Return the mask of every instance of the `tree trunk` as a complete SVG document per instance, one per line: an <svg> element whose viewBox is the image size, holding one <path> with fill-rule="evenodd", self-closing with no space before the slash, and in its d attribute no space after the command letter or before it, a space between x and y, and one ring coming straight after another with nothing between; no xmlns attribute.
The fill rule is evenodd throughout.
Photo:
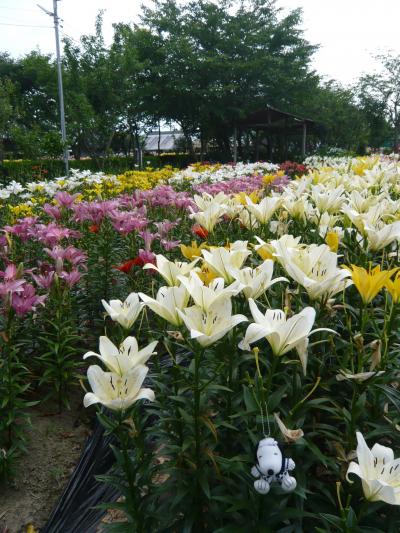
<svg viewBox="0 0 400 533"><path fill-rule="evenodd" d="M185 138L187 145L188 150L190 157L194 159L195 155L193 143L190 133L185 127L181 126L183 134Z"/></svg>
<svg viewBox="0 0 400 533"><path fill-rule="evenodd" d="M204 157L206 141L202 132L201 131L200 140L200 162L202 162L204 161Z"/></svg>
<svg viewBox="0 0 400 533"><path fill-rule="evenodd" d="M400 127L400 117L399 117L397 105L395 103L394 110L394 142L393 151L396 152L398 148L399 141Z"/></svg>
<svg viewBox="0 0 400 533"><path fill-rule="evenodd" d="M161 165L161 134L160 123L160 119L158 122L158 146L157 150L158 156L158 163L160 167Z"/></svg>
<svg viewBox="0 0 400 533"><path fill-rule="evenodd" d="M111 145L115 135L115 131L111 132L108 138L105 148L105 155L108 156L108 153L110 149Z"/></svg>
<svg viewBox="0 0 400 533"><path fill-rule="evenodd" d="M239 159L240 159L242 162L244 158L243 156L243 152L242 135L242 131L240 130L239 129L237 141Z"/></svg>

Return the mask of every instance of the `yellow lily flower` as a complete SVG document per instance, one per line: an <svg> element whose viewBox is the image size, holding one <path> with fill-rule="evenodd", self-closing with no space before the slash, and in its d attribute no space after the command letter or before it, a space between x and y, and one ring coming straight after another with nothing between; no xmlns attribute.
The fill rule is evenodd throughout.
<svg viewBox="0 0 400 533"><path fill-rule="evenodd" d="M32 216L33 212L32 207L26 204L20 204L16 206L13 206L9 205L8 207L10 212L17 218Z"/></svg>
<svg viewBox="0 0 400 533"><path fill-rule="evenodd" d="M273 251L272 247L267 244L263 244L265 245L255 245L255 249L258 255L265 261L265 260L269 260L276 261L276 257L273 255Z"/></svg>
<svg viewBox="0 0 400 533"><path fill-rule="evenodd" d="M375 166L379 159L379 158L374 157L376 158L357 158L356 162L352 164L351 169L355 174L359 176L363 176L364 175L366 170L370 170L371 169Z"/></svg>
<svg viewBox="0 0 400 533"><path fill-rule="evenodd" d="M184 257L189 260L193 260L194 258L202 256L201 255L201 250L207 247L207 243L201 243L199 246L196 241L191 241L191 245L186 245L188 246L181 244L180 246L181 252Z"/></svg>
<svg viewBox="0 0 400 533"><path fill-rule="evenodd" d="M370 303L387 284L394 272L398 270L397 268L389 270L383 270L382 272L379 265L373 268L370 266L368 272L365 268L354 265L350 265L352 267L344 266L344 268L351 272L353 282L359 292L364 304Z"/></svg>
<svg viewBox="0 0 400 533"><path fill-rule="evenodd" d="M255 190L248 194L244 192L237 193L234 197L235 200L242 205L246 206L247 204L246 197L247 199L247 197L251 199L253 203L258 203L259 199L259 191Z"/></svg>
<svg viewBox="0 0 400 533"><path fill-rule="evenodd" d="M267 186L271 184L276 178L276 175L273 174L263 175L263 184Z"/></svg>
<svg viewBox="0 0 400 533"><path fill-rule="evenodd" d="M204 261L201 267L201 268L197 273L198 276L204 284L208 286L210 282L211 282L218 277L218 275L212 271L208 264Z"/></svg>
<svg viewBox="0 0 400 533"><path fill-rule="evenodd" d="M338 251L339 243L339 236L336 232L332 231L328 231L326 235L325 240L326 243L329 247L331 251L335 253Z"/></svg>
<svg viewBox="0 0 400 533"><path fill-rule="evenodd" d="M393 280L389 279L387 281L385 286L388 291L392 297L393 303L397 304L400 303L400 272L398 272Z"/></svg>

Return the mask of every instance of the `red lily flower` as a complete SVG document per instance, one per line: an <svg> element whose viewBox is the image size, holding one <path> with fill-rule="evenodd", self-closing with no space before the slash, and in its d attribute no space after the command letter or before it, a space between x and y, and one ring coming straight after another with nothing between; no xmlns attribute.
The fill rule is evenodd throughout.
<svg viewBox="0 0 400 533"><path fill-rule="evenodd" d="M129 274L134 265L137 265L137 257L136 259L132 259L120 265L115 265L112 267L126 274Z"/></svg>
<svg viewBox="0 0 400 533"><path fill-rule="evenodd" d="M207 239L209 232L203 227L199 224L197 223L192 226L192 233L203 239Z"/></svg>
<svg viewBox="0 0 400 533"><path fill-rule="evenodd" d="M133 260L133 264L136 266L144 266L145 262L142 258L138 256L134 259Z"/></svg>

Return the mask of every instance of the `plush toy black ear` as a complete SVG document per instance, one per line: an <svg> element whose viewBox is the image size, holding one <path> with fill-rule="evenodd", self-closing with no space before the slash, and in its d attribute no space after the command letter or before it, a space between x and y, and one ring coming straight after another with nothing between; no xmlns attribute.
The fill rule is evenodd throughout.
<svg viewBox="0 0 400 533"><path fill-rule="evenodd" d="M279 449L281 451L283 458L285 455L285 448L284 444L278 442L277 444Z"/></svg>
<svg viewBox="0 0 400 533"><path fill-rule="evenodd" d="M258 448L258 444L257 444L254 450L254 458L255 464L258 464L258 458L257 454Z"/></svg>
<svg viewBox="0 0 400 533"><path fill-rule="evenodd" d="M278 443L278 447L281 452L282 456L282 461L281 468L279 474L283 474L286 468L287 462L287 460L285 456L285 447L280 443Z"/></svg>

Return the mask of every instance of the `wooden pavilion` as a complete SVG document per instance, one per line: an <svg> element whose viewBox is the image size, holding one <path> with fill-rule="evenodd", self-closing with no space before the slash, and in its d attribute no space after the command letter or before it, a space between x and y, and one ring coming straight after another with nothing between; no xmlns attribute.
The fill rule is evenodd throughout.
<svg viewBox="0 0 400 533"><path fill-rule="evenodd" d="M234 162L237 162L238 148L238 139L242 132L250 130L255 131L255 140L254 144L255 160L259 160L259 148L263 132L268 142L268 158L271 159L273 146L273 136L282 136L286 137L292 134L301 135L301 153L304 158L306 154L307 140L307 134L315 127L316 122L310 119L298 117L297 115L281 111L271 106L268 106L264 108L251 113L239 121L235 124L233 150Z"/></svg>

